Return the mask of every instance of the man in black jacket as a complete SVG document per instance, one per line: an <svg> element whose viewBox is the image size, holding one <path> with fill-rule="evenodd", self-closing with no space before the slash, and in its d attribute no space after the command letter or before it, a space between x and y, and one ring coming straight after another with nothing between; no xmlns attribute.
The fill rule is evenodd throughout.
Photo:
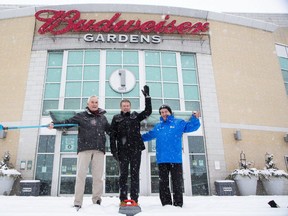
<svg viewBox="0 0 288 216"><path fill-rule="evenodd" d="M130 112L131 108L131 104L129 100L122 100L120 104L121 112L113 117L111 125L110 144L111 152L114 158L119 161L120 169L120 176L119 180L120 192L120 205L124 205L127 198L127 194L128 190L127 183L129 166L130 164L131 185L130 192L130 196L134 201L138 202L139 192L139 173L141 161L141 154L145 147L141 137L140 130L140 122L152 114L151 99L149 95L149 87L145 85L142 91L145 97L145 110L140 113L134 112Z"/></svg>
<svg viewBox="0 0 288 216"><path fill-rule="evenodd" d="M101 196L103 192L103 180L102 180L104 168L104 164L105 144L106 140L105 131L108 135L110 132L110 126L105 115L106 111L98 107L98 100L97 96L92 96L88 99L87 104L86 111L78 113L73 117L67 120L59 122L55 122L51 123L49 128L52 129L55 124L78 124L78 137L77 160L77 173L75 187L75 192L74 207L81 208L83 202L83 198L85 187L85 181L87 174L87 170L91 161L91 169L93 181L92 186L92 203L101 205Z"/></svg>

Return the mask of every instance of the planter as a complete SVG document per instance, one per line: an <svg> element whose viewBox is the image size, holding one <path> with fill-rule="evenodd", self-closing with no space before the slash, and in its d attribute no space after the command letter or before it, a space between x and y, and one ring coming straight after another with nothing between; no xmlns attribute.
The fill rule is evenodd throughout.
<svg viewBox="0 0 288 216"><path fill-rule="evenodd" d="M259 176L267 195L285 195L285 185L288 178L288 174L283 170L279 170L274 168L270 168L270 169L261 170L259 173Z"/></svg>
<svg viewBox="0 0 288 216"><path fill-rule="evenodd" d="M257 190L257 186L258 176L252 176L254 175L249 176L237 175L234 178L234 179L237 185L240 195L244 196L251 195L256 195Z"/></svg>
<svg viewBox="0 0 288 216"><path fill-rule="evenodd" d="M15 179L13 177L9 176L0 176L0 195L9 195L12 189Z"/></svg>
<svg viewBox="0 0 288 216"><path fill-rule="evenodd" d="M268 178L270 179L263 179L261 180L264 188L268 196L269 195L284 195L285 179L286 181L286 179L282 177L278 177L272 176Z"/></svg>
<svg viewBox="0 0 288 216"><path fill-rule="evenodd" d="M21 173L14 169L0 169L0 195L9 195L12 189L14 182L16 178L20 178L21 177Z"/></svg>

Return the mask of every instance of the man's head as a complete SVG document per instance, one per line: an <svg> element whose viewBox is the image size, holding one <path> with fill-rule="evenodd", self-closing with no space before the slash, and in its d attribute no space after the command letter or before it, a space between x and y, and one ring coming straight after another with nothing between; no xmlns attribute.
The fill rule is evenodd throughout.
<svg viewBox="0 0 288 216"><path fill-rule="evenodd" d="M90 111L97 111L98 109L98 97L96 96L90 96L87 101L87 105Z"/></svg>
<svg viewBox="0 0 288 216"><path fill-rule="evenodd" d="M172 115L172 111L170 107L171 106L165 105L161 105L159 109L159 113L165 122L167 118L167 116Z"/></svg>
<svg viewBox="0 0 288 216"><path fill-rule="evenodd" d="M131 108L131 102L127 99L123 99L120 103L120 108L123 113L125 113L130 112Z"/></svg>

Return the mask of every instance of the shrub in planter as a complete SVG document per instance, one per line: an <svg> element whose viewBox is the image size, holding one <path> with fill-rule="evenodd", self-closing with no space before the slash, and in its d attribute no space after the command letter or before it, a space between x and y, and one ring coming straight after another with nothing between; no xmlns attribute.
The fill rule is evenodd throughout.
<svg viewBox="0 0 288 216"><path fill-rule="evenodd" d="M227 178L227 179L231 179L235 181L240 194L241 195L256 195L257 187L258 175L259 171L255 168L249 168L250 165L252 165L252 162L247 162L246 159L244 152L242 151L240 155L240 161L239 163L240 167L239 169L235 169Z"/></svg>
<svg viewBox="0 0 288 216"><path fill-rule="evenodd" d="M235 181L239 191L240 195L244 195L242 196L249 195L256 195L257 187L258 175L259 171L255 168L247 168L245 169L237 169L233 171L230 175L230 178L234 180Z"/></svg>
<svg viewBox="0 0 288 216"><path fill-rule="evenodd" d="M266 153L266 160L265 169L259 171L259 176L267 195L284 195L285 180L286 182L288 178L288 174L283 170L280 170L276 167L274 162L273 161L273 154L270 154Z"/></svg>

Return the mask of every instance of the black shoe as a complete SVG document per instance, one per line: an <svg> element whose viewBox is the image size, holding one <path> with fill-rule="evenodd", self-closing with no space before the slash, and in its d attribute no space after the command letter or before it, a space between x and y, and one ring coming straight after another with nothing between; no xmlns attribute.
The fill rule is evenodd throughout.
<svg viewBox="0 0 288 216"><path fill-rule="evenodd" d="M269 207L275 208L279 208L279 207L275 201L273 200L272 200L267 203L271 206Z"/></svg>
<svg viewBox="0 0 288 216"><path fill-rule="evenodd" d="M81 205L75 205L73 206L78 212L81 207Z"/></svg>
<svg viewBox="0 0 288 216"><path fill-rule="evenodd" d="M173 206L180 207L182 208L183 204L184 203L175 203L174 201Z"/></svg>
<svg viewBox="0 0 288 216"><path fill-rule="evenodd" d="M165 204L167 203L161 205L164 206L172 206L172 204L170 203Z"/></svg>
<svg viewBox="0 0 288 216"><path fill-rule="evenodd" d="M101 205L101 200L97 200L96 203L96 204Z"/></svg>

